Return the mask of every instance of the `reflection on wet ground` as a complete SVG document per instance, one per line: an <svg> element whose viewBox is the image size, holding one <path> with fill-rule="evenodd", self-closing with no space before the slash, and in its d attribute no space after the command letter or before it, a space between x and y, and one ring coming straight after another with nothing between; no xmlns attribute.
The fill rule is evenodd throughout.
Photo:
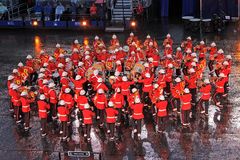
<svg viewBox="0 0 240 160"><path fill-rule="evenodd" d="M92 129L91 138L91 145L86 145L78 135L73 135L69 143L61 143L58 133L53 130L51 124L49 127L48 136L44 139L41 138L40 131L40 124L37 115L32 116L31 123L32 128L29 135L24 135L16 126L8 111L8 100L6 84L6 80L8 75L16 66L19 61L23 60L29 54L33 55L39 52L42 47L48 51L54 47L57 42L65 46L69 46L72 41L76 38L86 43L90 40L97 34L107 41L111 38L111 34L106 34L99 32L92 34L79 31L34 31L30 32L26 30L11 31L0 30L0 63L1 67L0 74L0 98L0 127L0 159L4 159L8 160L13 159L68 159L65 152L69 150L89 150L98 153L101 152L104 159L182 159L238 159L240 156L240 110L239 106L240 102L240 84L239 80L240 72L239 64L240 58L240 40L237 33L234 33L232 27L227 28L225 32L221 34L192 34L184 31L181 25L170 24L166 25L162 25L158 24L153 27L147 27L142 29L143 31L139 32L139 36L142 40L148 32L159 41L162 41L164 36L169 32L174 39L175 44L179 44L181 40L190 34L194 38L194 42L204 39L208 44L214 40L219 47L223 48L227 54L231 54L234 58L232 73L230 77L230 85L231 89L226 106L228 108L222 112L218 112L216 106L210 105L209 119L205 121L197 121L193 123L191 129L183 129L169 119L166 131L160 135L155 133L151 124L145 123L142 128L141 141L135 141L130 129L124 129L122 139L114 144L106 140L103 136ZM117 34L123 42L127 37L128 33ZM100 159L96 153L95 159Z"/></svg>

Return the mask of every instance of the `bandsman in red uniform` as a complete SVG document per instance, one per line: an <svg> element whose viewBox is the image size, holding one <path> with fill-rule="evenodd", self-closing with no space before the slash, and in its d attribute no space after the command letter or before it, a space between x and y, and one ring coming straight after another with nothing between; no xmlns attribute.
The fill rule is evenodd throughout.
<svg viewBox="0 0 240 160"><path fill-rule="evenodd" d="M143 111L144 106L143 103L142 104L139 98L136 98L134 103L131 107L132 111L133 109L132 113L132 117L135 123L134 132L135 134L136 132L138 137L140 140L141 134L141 127L142 119L144 118Z"/></svg>
<svg viewBox="0 0 240 160"><path fill-rule="evenodd" d="M105 108L107 105L107 99L103 89L99 89L93 99L94 105L96 106L97 110L97 119L99 123L99 127L101 128L103 127L104 117L104 112Z"/></svg>
<svg viewBox="0 0 240 160"><path fill-rule="evenodd" d="M56 44L56 48L54 52L54 56L57 60L59 57L59 55L64 53L64 51L61 47L60 44Z"/></svg>
<svg viewBox="0 0 240 160"><path fill-rule="evenodd" d="M169 64L168 65L168 66L166 70L166 88L165 92L166 90L166 95L169 96L171 91L170 88L171 90L170 85L172 81L173 71L173 64L171 63Z"/></svg>
<svg viewBox="0 0 240 160"><path fill-rule="evenodd" d="M183 42L182 41L181 47L184 48L185 53L187 50L193 51L192 50L192 41L191 37L187 37L187 40Z"/></svg>
<svg viewBox="0 0 240 160"><path fill-rule="evenodd" d="M145 47L148 47L150 42L154 43L153 42L153 40L152 40L150 35L147 35L147 36L143 44Z"/></svg>
<svg viewBox="0 0 240 160"><path fill-rule="evenodd" d="M160 69L159 72L158 79L157 80L157 84L158 84L160 88L162 88L165 93L166 91L166 74L164 69Z"/></svg>
<svg viewBox="0 0 240 160"><path fill-rule="evenodd" d="M111 41L110 39L110 45L115 47L119 47L120 45L119 40L118 40L116 35L114 34L112 37Z"/></svg>
<svg viewBox="0 0 240 160"><path fill-rule="evenodd" d="M79 93L83 88L83 84L88 80L84 77L83 79L80 75L76 75L75 79L71 78L71 82L72 81L74 85L75 93Z"/></svg>
<svg viewBox="0 0 240 160"><path fill-rule="evenodd" d="M191 102L192 108L191 106L192 110L192 118L194 119L196 115L197 110L196 109L197 93L197 80L198 78L196 74L195 69L191 68L189 70L190 75L189 76L185 76L184 78L189 89L192 96L192 100Z"/></svg>
<svg viewBox="0 0 240 160"><path fill-rule="evenodd" d="M64 91L64 93L60 94L59 98L60 100L64 100L65 104L65 105L69 110L70 111L71 111L74 105L74 101L73 97L70 92L71 92L71 89L70 88L66 88Z"/></svg>
<svg viewBox="0 0 240 160"><path fill-rule="evenodd" d="M61 88L63 91L67 88L69 88L69 83L70 81L68 77L67 78L68 74L68 73L64 71L61 76L60 80Z"/></svg>
<svg viewBox="0 0 240 160"><path fill-rule="evenodd" d="M64 100L60 100L58 106L58 117L61 123L60 135L61 133L62 135L62 140L65 141L67 140L68 136L68 128L67 123L69 120L69 110L67 106L65 104Z"/></svg>
<svg viewBox="0 0 240 160"><path fill-rule="evenodd" d="M73 62L74 66L77 66L80 59L79 51L76 47L75 49L74 47L73 52L71 56L71 61Z"/></svg>
<svg viewBox="0 0 240 160"><path fill-rule="evenodd" d="M49 89L48 93L49 97L50 109L50 115L48 116L52 116L51 117L54 121L57 117L57 106L58 100L57 93L55 88L55 84L53 82L48 85Z"/></svg>
<svg viewBox="0 0 240 160"><path fill-rule="evenodd" d="M84 106L84 108L82 112L83 116L83 122L85 126L84 131L84 137L88 139L87 140L89 143L91 139L90 137L91 127L93 123L93 118L95 115L95 114L91 109L89 104L87 102Z"/></svg>
<svg viewBox="0 0 240 160"><path fill-rule="evenodd" d="M150 103L149 92L151 92L153 90L153 86L152 83L154 79L154 76L151 77L150 73L146 73L145 76L147 78L143 79L137 81L140 83L143 83L143 90L142 88L143 92L143 96L142 97L144 100L145 105L149 104Z"/></svg>
<svg viewBox="0 0 240 160"><path fill-rule="evenodd" d="M188 126L190 125L189 120L191 109L191 101L192 95L190 93L189 89L187 88L184 89L184 94L180 96L181 102L181 109L182 125L184 126Z"/></svg>
<svg viewBox="0 0 240 160"><path fill-rule="evenodd" d="M107 126L108 130L107 128L107 133L110 134L110 139L111 141L114 140L114 136L115 124L117 119L118 111L114 108L112 107L114 107L114 103L111 101L108 102L108 106L105 110L106 114L106 120Z"/></svg>
<svg viewBox="0 0 240 160"><path fill-rule="evenodd" d="M166 123L165 125L167 114L168 116L167 111L167 107L168 103L166 99L165 101L165 98L162 94L160 97L159 95L159 100L157 100L156 107L157 111L158 123L158 132L161 133L164 131L165 127Z"/></svg>
<svg viewBox="0 0 240 160"><path fill-rule="evenodd" d="M215 42L212 42L209 48L208 47L209 55L209 60L208 65L210 72L211 76L213 76L213 74L214 66L213 68L214 63L214 59L217 52L217 47Z"/></svg>
<svg viewBox="0 0 240 160"><path fill-rule="evenodd" d="M45 96L42 94L41 93L39 100L37 101L38 109L39 117L41 120L41 130L43 138L45 136L46 136L47 133L46 132L47 119L48 115L47 113L50 108L50 106L45 100Z"/></svg>
<svg viewBox="0 0 240 160"><path fill-rule="evenodd" d="M80 122L82 119L82 112L84 109L85 104L89 103L88 102L88 99L86 95L85 96L86 92L86 91L82 89L79 93L75 93L74 99L77 104L78 109L79 107L80 115Z"/></svg>
<svg viewBox="0 0 240 160"><path fill-rule="evenodd" d="M173 45L173 41L170 34L167 34L165 40L164 38L163 45L164 47L169 44L171 47Z"/></svg>
<svg viewBox="0 0 240 160"><path fill-rule="evenodd" d="M11 84L13 85L11 86L10 87L9 95L11 96L11 101L13 105L14 112L14 116L17 124L19 124L21 122L20 117L21 110L19 109L21 109L21 105L20 94L18 90L19 88L19 86L15 84Z"/></svg>
<svg viewBox="0 0 240 160"><path fill-rule="evenodd" d="M116 88L115 91L115 92L110 99L110 102L111 100L114 104L114 108L116 108L118 112L117 125L118 126L120 126L121 122L122 115L122 111L124 104L124 98L122 94L121 95L121 91L120 88Z"/></svg>
<svg viewBox="0 0 240 160"><path fill-rule="evenodd" d="M29 131L30 127L29 124L30 126L30 104L35 101L33 99L29 99L28 96L28 95L27 91L23 91L21 94L21 98L20 99L22 106L22 111L24 115L24 129L25 131Z"/></svg>
<svg viewBox="0 0 240 160"><path fill-rule="evenodd" d="M182 94L182 90L183 90L181 85L182 83L181 84L181 80L178 76L174 81L175 81L175 84L172 84L171 82L171 89L172 97L170 101L171 103L172 109L175 113L176 112L180 113L180 95Z"/></svg>
<svg viewBox="0 0 240 160"><path fill-rule="evenodd" d="M224 92L224 87L226 80L226 75L223 74L225 73L220 73L218 78L217 79L215 83L216 88L215 92L213 96L213 99L216 105L221 109L223 108L223 95L225 91Z"/></svg>
<svg viewBox="0 0 240 160"><path fill-rule="evenodd" d="M201 87L199 91L201 92L201 96L200 101L199 103L201 108L200 107L201 113L202 114L206 114L204 115L208 116L209 100L211 96L211 91L212 89L209 79L205 79L204 82L204 83Z"/></svg>

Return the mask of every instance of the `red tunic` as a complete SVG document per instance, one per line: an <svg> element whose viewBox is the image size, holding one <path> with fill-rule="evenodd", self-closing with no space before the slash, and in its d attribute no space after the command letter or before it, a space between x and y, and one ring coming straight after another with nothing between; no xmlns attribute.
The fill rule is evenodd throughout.
<svg viewBox="0 0 240 160"><path fill-rule="evenodd" d="M11 101L15 107L17 107L21 106L20 95L20 93L15 90L10 89L9 92L9 93L11 97Z"/></svg>
<svg viewBox="0 0 240 160"><path fill-rule="evenodd" d="M78 98L74 100L76 101L78 107L80 110L84 110L84 105L88 103L88 101L87 97L83 95L84 96L81 95L77 97Z"/></svg>
<svg viewBox="0 0 240 160"><path fill-rule="evenodd" d="M105 112L106 110L106 122L109 123L115 123L116 121L116 117L117 119L116 115L117 117L118 111L116 109L112 108L106 108Z"/></svg>
<svg viewBox="0 0 240 160"><path fill-rule="evenodd" d="M70 94L63 93L60 97L61 100L64 100L65 103L69 110L70 109L73 107L74 103L74 101L72 95Z"/></svg>
<svg viewBox="0 0 240 160"><path fill-rule="evenodd" d="M122 94L120 93L116 93L112 96L111 100L113 101L115 109L116 108L122 108L124 104L124 98Z"/></svg>
<svg viewBox="0 0 240 160"><path fill-rule="evenodd" d="M83 115L83 123L86 124L92 124L93 123L92 119L95 114L93 114L95 113L90 110L84 110L82 111Z"/></svg>
<svg viewBox="0 0 240 160"><path fill-rule="evenodd" d="M143 83L144 87L143 85L143 92L148 92L152 91L153 87L152 84L154 77L153 76L150 78L143 79L138 81L139 83Z"/></svg>
<svg viewBox="0 0 240 160"><path fill-rule="evenodd" d="M27 113L25 112L30 112L30 103L31 103L33 102L29 99L24 97L21 97L20 99L22 106L22 112Z"/></svg>
<svg viewBox="0 0 240 160"><path fill-rule="evenodd" d="M68 121L68 117L69 111L67 107L63 106L58 106L58 115L59 119L61 122L65 122Z"/></svg>
<svg viewBox="0 0 240 160"><path fill-rule="evenodd" d="M164 101L160 101L156 103L156 108L158 109L158 113L157 116L159 117L163 117L167 116L167 107L168 103L165 99Z"/></svg>
<svg viewBox="0 0 240 160"><path fill-rule="evenodd" d="M184 110L190 110L191 108L191 102L192 96L189 92L189 94L185 94L180 97L181 103L181 109Z"/></svg>
<svg viewBox="0 0 240 160"><path fill-rule="evenodd" d="M37 102L38 106L39 118L47 118L47 110L51 109L50 108L50 105L44 101L40 100Z"/></svg>
<svg viewBox="0 0 240 160"><path fill-rule="evenodd" d="M211 85L209 84L205 86L202 86L200 90L200 91L202 94L201 99L204 100L209 100L211 96Z"/></svg>
<svg viewBox="0 0 240 160"><path fill-rule="evenodd" d="M141 103L137 103L139 104L133 104L131 107L132 110L133 108L133 119L137 120L145 118L144 117L143 113L143 109L144 105Z"/></svg>
<svg viewBox="0 0 240 160"><path fill-rule="evenodd" d="M55 104L58 102L57 99L57 95L55 90L53 89L49 89L49 90L48 94L49 92L50 103Z"/></svg>
<svg viewBox="0 0 240 160"><path fill-rule="evenodd" d="M94 100L94 103L97 109L101 110L105 109L105 107L107 104L107 99L105 94L96 94L93 100Z"/></svg>

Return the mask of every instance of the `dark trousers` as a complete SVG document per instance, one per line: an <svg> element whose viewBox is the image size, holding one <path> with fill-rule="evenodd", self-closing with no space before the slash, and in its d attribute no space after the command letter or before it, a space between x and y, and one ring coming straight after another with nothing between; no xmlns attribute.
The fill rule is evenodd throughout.
<svg viewBox="0 0 240 160"><path fill-rule="evenodd" d="M221 93L215 92L213 96L213 101L216 103L220 102L220 105L223 105L223 93Z"/></svg>
<svg viewBox="0 0 240 160"><path fill-rule="evenodd" d="M30 125L30 112L24 112L24 118L25 128L28 129Z"/></svg>
<svg viewBox="0 0 240 160"><path fill-rule="evenodd" d="M18 121L20 120L20 107L16 106L14 106L14 110L15 120Z"/></svg>
<svg viewBox="0 0 240 160"><path fill-rule="evenodd" d="M68 135L68 130L67 121L62 121L61 123L62 127L62 131L63 131L62 137L67 137Z"/></svg>
<svg viewBox="0 0 240 160"><path fill-rule="evenodd" d="M143 92L142 100L143 99L144 100L144 104L150 104L149 92Z"/></svg>
<svg viewBox="0 0 240 160"><path fill-rule="evenodd" d="M165 129L165 118L167 117L158 117L158 131L164 131Z"/></svg>
<svg viewBox="0 0 240 160"><path fill-rule="evenodd" d="M179 68L177 69L176 70L176 76L180 76L181 74L181 69Z"/></svg>
<svg viewBox="0 0 240 160"><path fill-rule="evenodd" d="M107 129L110 130L110 137L114 137L114 133L115 125L114 123L107 123Z"/></svg>
<svg viewBox="0 0 240 160"><path fill-rule="evenodd" d="M41 118L41 122L42 134L45 134L46 132L47 118Z"/></svg>
<svg viewBox="0 0 240 160"><path fill-rule="evenodd" d="M213 76L213 72L212 72L214 68L213 66L214 62L213 60L210 60L208 64L209 69L211 73L209 74L212 76Z"/></svg>
<svg viewBox="0 0 240 160"><path fill-rule="evenodd" d="M199 103L200 105L200 109L202 113L204 111L205 114L208 115L209 101L210 100L203 100L201 99Z"/></svg>
<svg viewBox="0 0 240 160"><path fill-rule="evenodd" d="M50 115L49 116L53 117L51 118L56 118L57 116L57 104L50 103Z"/></svg>
<svg viewBox="0 0 240 160"><path fill-rule="evenodd" d="M137 131L138 134L142 133L141 132L141 125L142 119L137 119L139 120L135 120L135 124Z"/></svg>
<svg viewBox="0 0 240 160"><path fill-rule="evenodd" d="M177 112L180 112L180 100L181 99L172 97L170 101L171 101L171 105L172 109L171 107L172 111L173 109L177 109Z"/></svg>
<svg viewBox="0 0 240 160"><path fill-rule="evenodd" d="M167 95L171 94L170 93L170 82L166 82L166 89L165 90Z"/></svg>
<svg viewBox="0 0 240 160"><path fill-rule="evenodd" d="M98 123L100 126L101 128L103 126L104 120L104 110L97 109L97 116L101 117L100 118L99 120L98 118Z"/></svg>
<svg viewBox="0 0 240 160"><path fill-rule="evenodd" d="M122 108L117 108L118 112L117 119L117 123L120 125L122 118Z"/></svg>
<svg viewBox="0 0 240 160"><path fill-rule="evenodd" d="M181 110L182 122L182 124L188 124L189 122L189 116L190 110Z"/></svg>
<svg viewBox="0 0 240 160"><path fill-rule="evenodd" d="M88 135L87 136L86 138L90 138L91 126L91 124L86 124L84 130L84 134Z"/></svg>
<svg viewBox="0 0 240 160"><path fill-rule="evenodd" d="M192 98L191 102L192 108L191 107L192 111L192 115L195 116L196 112L196 100L197 96L196 98L197 92L196 94L197 90L196 88L191 88L193 89L189 89L192 96Z"/></svg>

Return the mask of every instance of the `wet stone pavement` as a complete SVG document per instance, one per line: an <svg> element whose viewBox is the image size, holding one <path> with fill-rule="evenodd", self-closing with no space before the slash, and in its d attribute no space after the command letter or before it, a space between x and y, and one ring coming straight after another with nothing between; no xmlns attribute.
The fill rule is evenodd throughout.
<svg viewBox="0 0 240 160"><path fill-rule="evenodd" d="M142 126L141 141L134 140L130 129L123 129L122 141L117 141L116 145L107 141L102 134L98 133L93 128L91 134L91 145L86 145L81 138L72 137L68 143L61 143L57 129L55 132L51 123L48 127L48 134L46 138L42 139L40 133L40 124L37 113L32 113L30 126L32 127L28 135L24 134L15 124L8 110L9 102L6 85L7 76L11 73L12 69L16 67L19 61L23 61L28 54L34 54L41 47L47 50L51 50L57 42L61 44L65 47L69 47L71 42L76 38L80 40L87 39L91 40L97 34L105 40L109 41L111 34L98 33L91 34L78 31L46 31L8 30L0 30L0 92L0 160L51 159L74 159L68 157L64 152L71 150L89 150L98 153L102 153L102 158L112 160L125 159L123 160L142 159L152 160L159 159L170 159L174 160L189 159L204 160L212 159L217 160L226 159L230 160L239 159L240 155L240 81L240 44L239 33L234 33L230 26L224 33L218 35L214 34L193 34L184 32L182 25L174 25L168 24L168 26L157 25L151 28L145 28L139 33L139 37L143 39L148 32L153 37L162 42L164 37L169 31L174 39L175 44L179 44L187 36L192 35L194 42L204 39L208 44L215 41L219 47L224 49L225 53L233 55L233 60L232 73L230 77L230 85L231 89L226 104L226 108L222 113L217 111L217 107L213 105L210 106L209 117L208 121L197 121L191 125L191 129L182 129L179 124L175 124L172 120L168 120L168 125L163 135L155 133L151 124L146 121ZM129 33L117 34L123 42L127 37ZM99 159L97 154L89 159ZM37 46L35 41L40 41L41 45Z"/></svg>

